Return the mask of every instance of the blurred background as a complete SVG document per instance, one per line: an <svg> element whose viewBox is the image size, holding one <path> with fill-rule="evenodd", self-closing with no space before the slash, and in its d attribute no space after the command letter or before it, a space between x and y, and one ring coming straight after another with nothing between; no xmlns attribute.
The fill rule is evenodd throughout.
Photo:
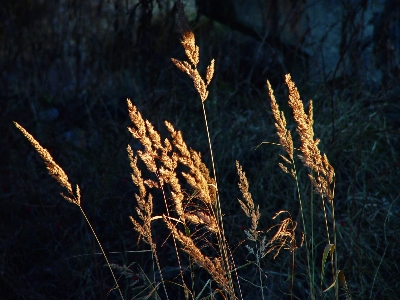
<svg viewBox="0 0 400 300"><path fill-rule="evenodd" d="M139 298L146 285L145 274L152 280L158 280L147 245L139 243L128 217L135 214L135 187L131 181L126 146L139 147L125 128L130 125L126 103L128 97L165 137L169 136L162 122L167 119L180 131L189 146L201 152L208 166L210 161L200 101L190 79L172 64L170 58L185 59L175 18L176 8L173 0L52 0L4 0L0 8L0 253L0 299L107 299L116 299L112 278L93 236L76 206L64 200L59 194L62 190L47 173L44 164L33 148L11 122L15 121L23 126L48 150L67 173L72 183L81 185L82 204L112 262L121 267L115 269L126 300ZM339 265L345 275L353 299L397 299L400 279L399 221L400 73L400 2L395 0L305 1L184 0L186 14L200 49L200 70L204 71L212 58L216 60L215 72L206 106L214 150L227 237L232 248L246 238L242 230L250 224L239 208L235 160L239 160L248 177L252 194L262 213L260 228L267 229L274 224L271 218L277 211L286 209L297 219L299 211L294 182L278 168L280 148L272 145L256 146L265 141L278 142L265 85L267 79L272 83L279 104L290 121L284 75L290 72L306 106L311 98L314 102L315 133L336 172L336 219L338 223L338 245ZM282 252L275 260L267 256L262 263L267 275L270 299L286 299L289 288L288 275L291 271L291 254ZM176 263L171 259L173 248L160 245L169 235L165 228L156 230L160 246L159 252L166 278L172 281L179 272ZM295 297L307 300L307 281L302 274L306 265L304 250L300 249L297 256ZM235 250L236 265L243 265L252 258L243 244ZM258 288L243 282L245 299L256 299ZM171 299L184 299L184 291L171 283ZM321 222L321 238L324 233L321 208L314 213ZM208 280L204 274L198 278L203 284ZM251 281L252 272L242 277Z"/></svg>

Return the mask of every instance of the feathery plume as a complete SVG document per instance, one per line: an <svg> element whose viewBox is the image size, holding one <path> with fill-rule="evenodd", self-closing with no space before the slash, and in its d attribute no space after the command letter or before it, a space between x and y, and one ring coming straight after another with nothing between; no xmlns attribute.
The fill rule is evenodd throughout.
<svg viewBox="0 0 400 300"><path fill-rule="evenodd" d="M193 81L195 88L199 94L202 102L203 102L207 99L209 92L206 90L211 81L214 73L214 58L211 62L206 71L206 81L203 80L198 71L197 66L199 62L199 47L196 45L194 33L190 29L184 11L183 3L180 1L177 2L177 18L178 28L182 36L181 43L185 51L185 53L190 63L186 61L180 61L171 57L171 60L177 67L179 69L187 74Z"/></svg>
<svg viewBox="0 0 400 300"><path fill-rule="evenodd" d="M301 142L300 150L302 154L300 157L305 165L314 171L315 175L309 174L309 176L315 186L317 193L326 198L331 202L334 197L334 193L332 185L334 182L334 168L329 163L326 155L321 155L318 145L320 141L319 139L314 139L312 106L312 101L310 101L310 105L308 115L305 113L303 103L300 98L297 88L291 78L290 74L285 75L285 82L289 91L289 105L293 111L294 118L297 124L297 131L299 134Z"/></svg>
<svg viewBox="0 0 400 300"><path fill-rule="evenodd" d="M239 181L238 186L243 195L244 201L238 200L240 204L243 211L245 212L246 216L250 218L252 222L252 225L250 230L246 232L250 240L254 241L258 241L258 233L257 228L260 217L259 206L255 207L251 194L248 190L249 186L246 175L238 161L236 161L236 166L239 177Z"/></svg>
<svg viewBox="0 0 400 300"><path fill-rule="evenodd" d="M291 165L293 161L293 150L294 152L293 142L290 131L285 127L287 126L286 119L283 112L279 110L279 107L276 101L273 90L271 86L269 81L267 81L267 84L269 95L271 102L271 109L274 117L276 121L275 125L279 139L280 139L280 143L289 156L291 160L284 160Z"/></svg>
<svg viewBox="0 0 400 300"><path fill-rule="evenodd" d="M62 192L61 195L68 201L79 206L80 206L80 190L78 184L76 187L75 194L74 194L71 183L70 183L67 175L64 171L54 160L50 154L47 149L43 148L35 138L30 134L20 125L16 122L14 122L15 126L20 130L33 146L42 158L46 165L47 170L52 177L57 180L58 183L67 190L70 196L64 195Z"/></svg>
<svg viewBox="0 0 400 300"><path fill-rule="evenodd" d="M192 238L187 236L179 230L176 227L166 216L163 216L165 222L167 226L182 245L184 250L200 267L204 268L221 287L229 293L233 294L229 286L227 277L225 276L225 272L221 265L219 258L215 258L212 261L209 257L205 256L195 244Z"/></svg>
<svg viewBox="0 0 400 300"><path fill-rule="evenodd" d="M143 222L143 225L141 225L130 215L130 219L134 226L134 229L142 236L144 241L152 246L152 250L154 246L152 239L151 224L151 217L153 210L152 195L150 194L147 195L147 191L145 185L141 172L137 165L138 158L134 156L132 148L128 144L127 150L131 168L132 170L131 176L134 183L139 189L139 194L134 194L138 204L136 208L137 213L139 217Z"/></svg>

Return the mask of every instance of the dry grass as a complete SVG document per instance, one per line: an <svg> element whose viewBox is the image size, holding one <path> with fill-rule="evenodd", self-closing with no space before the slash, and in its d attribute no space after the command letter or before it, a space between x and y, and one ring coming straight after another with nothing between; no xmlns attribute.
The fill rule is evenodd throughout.
<svg viewBox="0 0 400 300"><path fill-rule="evenodd" d="M162 219L174 238L180 243L184 252L199 266L205 269L230 299L242 298L239 282L234 283L232 274L235 265L224 234L218 196L217 180L211 177L207 166L202 162L200 154L187 146L180 131L176 131L171 123L166 121L165 125L170 133L171 139L162 140L160 135L149 121L144 118L128 98L128 110L130 119L134 126L127 128L133 137L139 141L145 149L134 152L129 145L127 149L132 171L132 181L140 191L135 196L137 203L136 211L140 222L132 216L130 217L135 229L145 242L150 245L162 279L162 271L153 235L153 222ZM310 169L310 178L320 196L333 202L333 191L332 187L334 172L325 155L321 155L317 147L319 141L314 139L312 109L311 102L308 115L304 113L303 104L291 78L287 74L286 81L289 91L289 104L293 111L301 141L302 162ZM281 221L277 231L267 243L259 237L258 224L261 216L258 207L254 205L246 176L238 162L236 162L239 179L239 187L245 200L238 200L242 209L251 220L252 227L246 232L249 240L256 243L260 242L258 259L273 251L275 259L282 248L294 252L297 248L295 236L297 224L291 216ZM188 31L182 5L178 10L178 17L182 34L182 42L188 61L172 60L177 67L191 78L203 104L209 94L207 90L214 73L214 59L207 68L205 82L197 69L199 61L199 49L196 45L193 32ZM80 207L80 193L78 185L75 195L63 169L56 164L50 154L19 124L15 123L32 144L45 162L49 172L68 192L70 196L62 194L64 198ZM290 131L286 129L286 121L283 113L279 111L272 89L268 82L272 109L276 122L277 131L282 146L289 155L289 159L282 157L286 163L294 166L290 172L280 163L281 168L297 180L294 164L293 145ZM154 197L152 193L153 189L161 189L164 199L166 214L159 216L153 216ZM210 246L214 235L218 241L217 256L208 257L196 240L200 239ZM138 165L138 157L157 180L144 179ZM184 179L185 183L195 194L189 197L179 179ZM176 248L177 262L181 262L178 245L174 242ZM185 290L189 290L185 283L183 271L181 271L182 280ZM187 171L178 172L178 165L184 166ZM194 233L189 234L189 226L194 226ZM167 289L163 279L161 280L167 296ZM191 297L196 298L195 291L190 291ZM274 219L283 212L279 211L273 218ZM201 231L200 237L195 236ZM314 276L310 274L310 281ZM118 284L115 278L117 289Z"/></svg>
<svg viewBox="0 0 400 300"><path fill-rule="evenodd" d="M152 253L151 261L156 264L152 279L141 274L140 279L148 282L135 294L134 299L162 299L171 297L170 286L181 288L186 299L251 299L256 295L264 299L272 298L268 283L268 273L265 261L268 254L277 260L284 255L281 250L289 250L291 262L286 275L290 284L283 297L298 298L302 296L311 299L342 298L341 290L347 299L351 299L353 284L346 282L345 273L339 265L338 254L342 246L338 241L337 234L344 240L345 231L338 231L335 216L335 170L318 147L321 140L314 137L314 121L312 100L308 105L307 114L298 91L289 74L285 76L289 106L292 110L299 141L297 148L283 111L279 109L271 84L266 82L280 147L286 154L281 156L283 161L278 164L283 172L289 174L295 188L296 201L290 200L299 206L301 222L291 211L277 207L271 220L281 220L267 229L259 224L269 217L262 211L250 192L249 182L241 165L236 161L239 190L243 200L238 199L239 206L251 224L244 232L247 239L233 246L229 241L224 227L229 216L223 214L210 135L204 102L209 98L209 87L214 75L214 60L207 66L204 78L199 73L200 50L185 18L182 3L178 2L178 20L182 44L188 61L172 60L176 67L191 78L202 105L208 140L210 168L203 161L200 152L191 149L180 131L166 120L164 124L171 137L163 139L149 120L144 119L136 106L128 98L127 105L131 125L128 129L132 137L140 143L140 149L128 145L127 150L131 172L131 178L138 191L134 195L136 202L136 215L130 216L133 228ZM78 185L73 189L66 173L54 160L48 151L44 148L21 126L15 122L16 126L31 143L44 161L50 174L68 193L64 198L79 207L97 240L115 283L114 289L118 289L120 297L125 299L113 270L120 270L124 276L134 276L127 267L110 263L97 236L82 207L80 189ZM174 273L173 280L167 279L168 268L164 268L161 247L170 243L174 250L168 259L175 262L179 271ZM249 266L255 275L252 284L259 292L251 296L241 287L249 281L242 271ZM246 248L246 258L237 258L238 247ZM306 291L296 296L295 285L297 281ZM161 242L156 233L168 230L168 234ZM305 248L305 258L301 259L295 255ZM300 178L305 171L311 189L307 191L307 180ZM325 227L325 236L319 231L321 220ZM322 218L316 217L316 206L323 214ZM210 275L203 280L204 274L200 268ZM379 276L378 269L373 280ZM163 208L160 214L160 203Z"/></svg>
<svg viewBox="0 0 400 300"><path fill-rule="evenodd" d="M112 288L119 291L121 298L124 298L120 289L116 278L109 262L106 254L94 230L81 205L81 195L79 186L77 184L75 194L69 181L67 175L64 171L54 160L47 149L43 148L35 138L30 134L21 126L16 122L14 122L15 125L31 143L39 154L45 163L48 171L51 176L58 181L58 183L68 191L69 196L65 195L61 192L61 196L68 201L76 205L80 208L81 212L89 226L100 248L109 268L115 283L115 287Z"/></svg>

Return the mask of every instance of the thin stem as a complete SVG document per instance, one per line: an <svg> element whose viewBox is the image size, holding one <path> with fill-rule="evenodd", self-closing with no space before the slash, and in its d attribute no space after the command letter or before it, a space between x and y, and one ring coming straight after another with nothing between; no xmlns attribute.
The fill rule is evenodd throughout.
<svg viewBox="0 0 400 300"><path fill-rule="evenodd" d="M295 165L294 161L292 161L293 166L293 170L295 179L298 196L300 204L300 208L302 220L303 229L304 233L304 239L306 247L307 259L308 274L310 279L310 286L311 300L315 300L314 283L314 263L312 260L312 264L313 266L311 271L310 262L310 252L308 239L306 227L305 223L304 210L301 196L299 184ZM310 250L313 251L313 249ZM312 233L313 235L313 230Z"/></svg>
<svg viewBox="0 0 400 300"><path fill-rule="evenodd" d="M170 299L168 297L168 295L164 281L163 276L161 270L161 265L160 265L156 250L156 247L152 242L151 247L152 251L152 255L154 256L157 266L158 270L159 270L162 284L166 295L166 299ZM158 295L158 293L156 293L157 297L157 299L160 299ZM156 286L157 288L157 285Z"/></svg>
<svg viewBox="0 0 400 300"><path fill-rule="evenodd" d="M216 189L217 193L216 206L217 218L220 223L221 229L223 230L222 216L219 198L219 194L218 183L216 175L216 171L214 161L212 147L209 130L207 118L205 109L204 102L202 102L202 106L204 119L205 122L207 135L209 148L210 152L212 166Z"/></svg>
<svg viewBox="0 0 400 300"><path fill-rule="evenodd" d="M310 285L314 286L315 258L315 253L314 234L314 204L313 206L314 200L314 185L312 181L311 180L310 201L310 207L311 227L311 257L312 271L310 281ZM311 176L313 176L313 171L311 168Z"/></svg>
<svg viewBox="0 0 400 300"><path fill-rule="evenodd" d="M225 271L228 277L229 286L233 294L234 290L232 277L231 270L229 262L228 251L226 245L226 238L225 240L223 221L221 208L219 196L219 192L214 161L212 147L209 130L204 102L202 102L203 113L206 129L209 147L214 178L215 182L216 192L216 197L215 208L217 220L219 224L220 230L218 233L218 240L219 246L224 264Z"/></svg>
<svg viewBox="0 0 400 300"><path fill-rule="evenodd" d="M116 287L114 288L118 289L119 293L120 293L121 299L124 299L122 292L119 287L117 280L112 269L106 254L94 230L94 229L91 224L85 213L80 205L78 205L83 215L93 234L99 246L104 257L109 268L113 278L116 285Z"/></svg>
<svg viewBox="0 0 400 300"><path fill-rule="evenodd" d="M335 246L333 254L334 256L334 265L335 273L333 274L335 279L336 279L335 288L335 296L336 300L338 300L339 296L339 291L338 272L337 252L337 242L336 227L335 214L334 205L334 201L333 198L331 202L332 210L332 214L333 232L334 244Z"/></svg>
<svg viewBox="0 0 400 300"><path fill-rule="evenodd" d="M294 277L295 260L295 250L293 250L292 253L292 272L290 288L290 292L291 300L293 300L293 293Z"/></svg>
<svg viewBox="0 0 400 300"><path fill-rule="evenodd" d="M257 249L257 242L256 244L256 252L257 265L259 273L259 278L260 282L261 290L262 299L264 300L264 294L263 287L262 276L260 260L260 256L262 255L261 250L261 246L260 249Z"/></svg>
<svg viewBox="0 0 400 300"><path fill-rule="evenodd" d="M332 207L332 211L333 231L335 248L334 254L335 256L334 261L335 259L335 265L336 277L337 279L338 271L337 251L337 243L336 224L335 218L334 199L334 194L336 182L336 176L334 176L333 185L332 201L331 202ZM335 292L336 300L338 300L339 291L338 282L335 286Z"/></svg>
<svg viewBox="0 0 400 300"><path fill-rule="evenodd" d="M160 264L158 258L156 250L155 245L152 244L151 246L153 254L155 258L158 270L159 270L161 279L162 280L162 284L166 295L166 299L169 300L169 299L166 287L164 281ZM180 273L182 280L183 285L186 286L183 276L182 271L179 255L177 249L178 249L177 246L176 241L174 236L173 235L173 240L177 257L178 262L180 269ZM161 188L165 205L166 207L168 217L170 215L165 193L164 188ZM161 184L160 178L158 178L160 183Z"/></svg>

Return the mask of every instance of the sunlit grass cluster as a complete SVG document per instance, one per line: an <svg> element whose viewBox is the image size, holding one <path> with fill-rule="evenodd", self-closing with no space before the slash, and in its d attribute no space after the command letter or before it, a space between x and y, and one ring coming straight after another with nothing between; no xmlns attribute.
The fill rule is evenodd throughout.
<svg viewBox="0 0 400 300"><path fill-rule="evenodd" d="M246 239L239 245L232 246L224 229L224 208L220 199L219 184L213 155L205 105L209 95L208 89L213 77L215 60L210 61L203 78L198 68L201 53L185 17L182 4L178 2L178 22L181 35L181 42L188 60L171 59L177 68L190 77L199 96L203 111L211 162L209 167L202 160L201 154L187 145L182 133L169 122L164 121L170 137L163 138L150 122L143 117L131 100L127 100L128 113L132 124L127 130L143 147L138 151L128 145L127 150L132 180L138 191L135 195L136 215L130 217L134 230L145 245L150 248L158 277L146 279L147 284L140 289L134 289L134 299L170 299L169 287L174 285L182 289L186 299L251 299L246 290L242 288L243 277L241 271L246 266L237 263L235 247L245 247L251 257L247 264L253 266L252 270L257 276L257 282L252 283L260 290L257 294L260 299L270 299L270 293L262 260L274 259L279 255L289 255L292 262L288 278L290 289L284 292L288 298L295 299L295 283L299 276L306 277L307 283L305 295L310 299L314 299L352 297L338 262L340 247L337 243L337 230L335 216L335 171L326 154L321 153L318 147L320 141L314 135L313 101L304 104L296 87L288 73L284 79L288 93L288 104L292 111L295 122L296 133L299 137L299 145L295 144L284 113L279 109L271 83L266 82L279 143L275 144L282 148L280 167L296 190L296 197L292 200L299 206L300 220L296 220L290 212L277 207L275 215L268 216L260 213L259 203L269 199L252 199L251 186L240 163L236 161L239 189L243 198L237 200L245 216L249 219L251 226L245 229L243 235ZM19 124L15 123L41 156L49 172L67 192L63 197L70 202L78 206L97 240L115 283L113 290L118 290L120 297L125 298L113 270L122 268L109 262L105 251L81 205L82 200L79 186L73 187L63 169L54 160L49 152ZM164 279L165 270L160 255L160 243L173 243L176 265L179 270L174 282ZM306 271L300 275L296 271L296 254L299 250L306 254ZM298 170L304 167L308 177L312 191L302 190ZM261 218L271 218L278 223L270 228L259 228ZM205 285L199 286L196 279L202 269L209 273ZM325 227L325 238L317 243L314 237L316 228ZM167 229L170 233L165 241L158 241L153 233ZM315 218L314 210L318 207L323 209L323 219ZM155 214L154 206L164 205L163 214Z"/></svg>

